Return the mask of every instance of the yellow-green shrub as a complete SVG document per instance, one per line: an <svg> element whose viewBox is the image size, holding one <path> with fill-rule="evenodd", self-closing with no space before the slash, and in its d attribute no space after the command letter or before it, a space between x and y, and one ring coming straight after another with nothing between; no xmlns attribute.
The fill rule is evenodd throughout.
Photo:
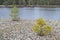
<svg viewBox="0 0 60 40"><path fill-rule="evenodd" d="M47 25L45 20L41 18L37 20L35 26L31 29L40 35L48 35L52 30L52 26Z"/></svg>
<svg viewBox="0 0 60 40"><path fill-rule="evenodd" d="M41 25L47 24L46 23L46 22L43 18L39 18L38 20L37 18L36 24Z"/></svg>

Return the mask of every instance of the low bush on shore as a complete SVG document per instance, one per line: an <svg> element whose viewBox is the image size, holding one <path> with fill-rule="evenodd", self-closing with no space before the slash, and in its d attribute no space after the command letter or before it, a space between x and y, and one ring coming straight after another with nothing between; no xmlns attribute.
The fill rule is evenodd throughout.
<svg viewBox="0 0 60 40"><path fill-rule="evenodd" d="M52 26L47 25L45 20L41 18L37 20L35 26L31 29L34 31L38 34L42 36L45 35L47 35L52 32Z"/></svg>
<svg viewBox="0 0 60 40"><path fill-rule="evenodd" d="M3 40L3 34L4 33L0 32L0 40Z"/></svg>
<svg viewBox="0 0 60 40"><path fill-rule="evenodd" d="M15 6L14 6L11 11L10 17L11 16L13 21L18 21L19 19L19 11L17 7Z"/></svg>

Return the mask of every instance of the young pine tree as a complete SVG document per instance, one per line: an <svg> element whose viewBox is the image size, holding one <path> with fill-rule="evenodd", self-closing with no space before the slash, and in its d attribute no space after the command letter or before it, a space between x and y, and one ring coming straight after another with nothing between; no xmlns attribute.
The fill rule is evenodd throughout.
<svg viewBox="0 0 60 40"><path fill-rule="evenodd" d="M18 21L19 19L19 11L17 7L15 6L14 6L11 11L10 17L11 16L13 21Z"/></svg>

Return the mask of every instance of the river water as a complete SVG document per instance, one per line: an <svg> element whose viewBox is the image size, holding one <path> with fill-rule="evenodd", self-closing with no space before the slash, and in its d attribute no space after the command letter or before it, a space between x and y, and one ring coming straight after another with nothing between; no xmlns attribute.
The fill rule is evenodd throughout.
<svg viewBox="0 0 60 40"><path fill-rule="evenodd" d="M34 7L21 7L23 8L18 8L19 10L19 15L21 19L36 19L42 17L45 19L58 20L60 20L60 8L46 8ZM12 18L8 15L11 13L11 8L0 8L0 18Z"/></svg>

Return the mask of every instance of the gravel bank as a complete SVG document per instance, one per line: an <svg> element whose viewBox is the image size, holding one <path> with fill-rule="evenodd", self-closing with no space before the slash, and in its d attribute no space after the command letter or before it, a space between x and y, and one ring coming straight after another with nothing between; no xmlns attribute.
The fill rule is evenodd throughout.
<svg viewBox="0 0 60 40"><path fill-rule="evenodd" d="M8 19L9 20L1 20L0 18L0 31L2 31L3 36L3 40L53 40L54 36L53 38L53 35L44 36L40 36L36 34L36 33L32 31L32 27L34 26L35 20L22 20L15 22L17 21L12 21ZM47 20L47 24L50 25L51 25L55 28L53 30L55 35L56 35L57 40L60 40L60 20Z"/></svg>

